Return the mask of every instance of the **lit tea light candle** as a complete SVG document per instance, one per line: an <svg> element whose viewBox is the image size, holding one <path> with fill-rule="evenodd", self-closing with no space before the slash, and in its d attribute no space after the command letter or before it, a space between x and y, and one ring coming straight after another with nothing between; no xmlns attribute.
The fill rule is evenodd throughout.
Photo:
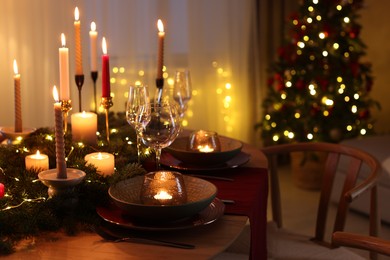
<svg viewBox="0 0 390 260"><path fill-rule="evenodd" d="M199 145L201 146L198 146L198 149L200 152L209 153L214 151L214 149L208 145L203 146Z"/></svg>
<svg viewBox="0 0 390 260"><path fill-rule="evenodd" d="M72 136L72 140L75 142L81 142L86 143L91 145L95 145L97 142L97 134L96 136L97 128L97 114L91 112L87 112L83 111L82 113L76 113L72 114L71 119Z"/></svg>
<svg viewBox="0 0 390 260"><path fill-rule="evenodd" d="M42 171L50 169L49 168L49 160L47 155L45 154L41 154L38 149L38 151L35 154L29 155L25 157L25 166L27 170L38 169Z"/></svg>
<svg viewBox="0 0 390 260"><path fill-rule="evenodd" d="M154 194L154 198L161 201L168 200L172 199L172 195L170 195L167 191L163 190L160 190L155 196Z"/></svg>
<svg viewBox="0 0 390 260"><path fill-rule="evenodd" d="M115 159L113 154L102 152L96 152L94 153L88 154L85 156L85 160L87 164L91 164L97 168L98 173L104 176L111 175L114 173L115 167Z"/></svg>
<svg viewBox="0 0 390 260"><path fill-rule="evenodd" d="M156 172L152 172L145 175L143 184L141 192L141 201L146 205L179 205L185 203L187 200L187 193L183 177L180 173L176 172L166 171L158 171Z"/></svg>
<svg viewBox="0 0 390 260"><path fill-rule="evenodd" d="M198 130L198 131L191 133L189 139L189 146L190 150L206 153L216 152L221 150L221 146L219 138L217 133L215 132L202 130Z"/></svg>

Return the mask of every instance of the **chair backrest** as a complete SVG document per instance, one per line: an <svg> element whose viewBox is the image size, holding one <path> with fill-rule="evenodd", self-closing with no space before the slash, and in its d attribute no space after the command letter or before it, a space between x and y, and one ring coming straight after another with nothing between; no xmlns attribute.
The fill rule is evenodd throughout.
<svg viewBox="0 0 390 260"><path fill-rule="evenodd" d="M350 202L365 192L370 192L370 235L375 236L379 233L379 218L377 202L377 189L376 185L377 175L380 165L374 157L367 153L356 148L351 147L339 144L315 142L298 143L269 146L262 149L269 161L270 178L270 189L272 212L272 216L278 227L282 227L282 212L278 172L278 158L282 154L288 154L292 152L324 152L328 153L322 179L319 204L317 212L316 227L313 240L317 242L329 245L324 239L325 235L328 212L333 184L335 177L338 172L339 163L341 157L349 160L348 167L342 190L339 201L332 233L338 231L343 231L345 224ZM369 174L363 178L363 181L357 181L362 164L369 168Z"/></svg>

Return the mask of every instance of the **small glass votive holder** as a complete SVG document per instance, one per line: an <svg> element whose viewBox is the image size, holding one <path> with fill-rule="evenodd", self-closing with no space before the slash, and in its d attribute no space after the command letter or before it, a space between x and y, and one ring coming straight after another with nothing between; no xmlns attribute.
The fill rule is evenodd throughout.
<svg viewBox="0 0 390 260"><path fill-rule="evenodd" d="M179 172L165 171L157 171L148 173L144 176L144 180L143 185L141 191L141 202L146 205L165 205L163 206L179 205L183 204L187 202L187 193L185 185L183 176Z"/></svg>
<svg viewBox="0 0 390 260"><path fill-rule="evenodd" d="M198 130L199 131L192 132L189 137L189 150L202 152L207 153L213 152L217 152L221 151L221 146L219 138L217 133L212 131Z"/></svg>

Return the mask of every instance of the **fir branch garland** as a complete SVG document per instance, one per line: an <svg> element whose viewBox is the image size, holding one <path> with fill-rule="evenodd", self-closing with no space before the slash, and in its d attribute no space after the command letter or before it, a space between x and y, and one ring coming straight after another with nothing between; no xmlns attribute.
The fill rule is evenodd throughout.
<svg viewBox="0 0 390 260"><path fill-rule="evenodd" d="M39 235L40 232L62 230L71 235L83 230L90 230L92 226L102 221L96 213L96 206L109 200L107 191L110 186L122 180L141 174L145 174L146 170L137 163L137 154L135 145L136 135L125 119L124 113L111 113L109 118L112 131L109 144L105 142L106 138L105 134L98 135L98 143L96 147L82 145L72 142L71 133L65 135L67 162L67 167L80 169L86 173L86 178L81 184L75 187L74 191L48 199L47 188L37 178L38 171L34 170L26 170L24 160L25 156L38 150L48 155L50 164L48 168L55 168L55 143L53 129L49 128L40 128L16 145L0 145L0 183L4 184L6 191L6 195L0 199L0 256L12 253L15 247L20 240ZM85 164L84 155L99 150L114 153L116 170L112 176L103 176L98 174L95 167ZM100 116L98 129L104 129L104 120Z"/></svg>

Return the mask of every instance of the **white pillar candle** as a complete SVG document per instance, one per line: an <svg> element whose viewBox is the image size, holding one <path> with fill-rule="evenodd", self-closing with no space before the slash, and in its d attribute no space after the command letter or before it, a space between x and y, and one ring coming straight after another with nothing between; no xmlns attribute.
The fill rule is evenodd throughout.
<svg viewBox="0 0 390 260"><path fill-rule="evenodd" d="M49 168L49 160L47 155L45 154L41 154L38 149L38 151L35 154L29 155L25 157L25 166L27 170L39 169L41 171L48 170Z"/></svg>
<svg viewBox="0 0 390 260"><path fill-rule="evenodd" d="M89 154L88 153L85 157L85 161L88 163L86 164L91 164L97 168L98 173L104 176L111 175L114 173L115 162L113 154L102 152L97 152Z"/></svg>
<svg viewBox="0 0 390 260"><path fill-rule="evenodd" d="M97 143L97 134L96 136L97 128L97 114L91 112L87 112L83 111L82 113L76 113L72 114L71 119L72 136L72 140L75 142L82 142L87 144L94 145Z"/></svg>

